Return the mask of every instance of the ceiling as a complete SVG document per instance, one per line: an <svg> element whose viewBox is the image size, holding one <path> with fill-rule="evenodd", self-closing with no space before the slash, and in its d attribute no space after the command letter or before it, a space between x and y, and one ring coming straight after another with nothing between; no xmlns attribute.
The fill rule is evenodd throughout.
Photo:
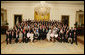
<svg viewBox="0 0 85 55"><path fill-rule="evenodd" d="M54 4L75 4L80 5L84 5L84 1L45 1L45 3ZM1 3L40 3L42 1L1 1Z"/></svg>

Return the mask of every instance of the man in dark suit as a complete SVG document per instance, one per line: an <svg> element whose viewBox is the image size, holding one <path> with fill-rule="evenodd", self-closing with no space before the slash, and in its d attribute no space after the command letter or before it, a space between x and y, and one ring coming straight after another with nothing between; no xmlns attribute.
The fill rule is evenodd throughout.
<svg viewBox="0 0 85 55"><path fill-rule="evenodd" d="M26 31L23 33L23 37L22 40L23 38L23 43L27 41L26 40L27 36Z"/></svg>
<svg viewBox="0 0 85 55"><path fill-rule="evenodd" d="M6 34L6 44L8 44L9 38L9 33L7 29Z"/></svg>
<svg viewBox="0 0 85 55"><path fill-rule="evenodd" d="M72 34L70 32L68 38L68 44L70 40L72 45Z"/></svg>
<svg viewBox="0 0 85 55"><path fill-rule="evenodd" d="M69 43L68 42L69 32L68 29L65 35L65 42Z"/></svg>
<svg viewBox="0 0 85 55"><path fill-rule="evenodd" d="M35 39L38 40L38 34L39 36L38 29L35 29L34 32L33 43Z"/></svg>
<svg viewBox="0 0 85 55"><path fill-rule="evenodd" d="M76 45L78 45L77 42L77 31L75 27L74 29L74 40L76 43Z"/></svg>
<svg viewBox="0 0 85 55"><path fill-rule="evenodd" d="M77 35L75 31L74 33L74 40L76 43L76 45L78 45L77 42Z"/></svg>
<svg viewBox="0 0 85 55"><path fill-rule="evenodd" d="M62 27L60 30L60 32L61 42L64 41L64 32Z"/></svg>
<svg viewBox="0 0 85 55"><path fill-rule="evenodd" d="M16 31L17 30L13 29L14 34L14 38L16 38Z"/></svg>
<svg viewBox="0 0 85 55"><path fill-rule="evenodd" d="M62 41L65 42L64 30L63 32L62 30Z"/></svg>
<svg viewBox="0 0 85 55"><path fill-rule="evenodd" d="M19 35L17 31L16 30L16 35L15 42L18 43L18 41Z"/></svg>
<svg viewBox="0 0 85 55"><path fill-rule="evenodd" d="M9 42L11 45L12 35L11 30L9 33Z"/></svg>
<svg viewBox="0 0 85 55"><path fill-rule="evenodd" d="M65 37L66 33L66 29L64 27L64 35L63 33L64 37L64 42L66 42L66 37L65 39L66 35Z"/></svg>
<svg viewBox="0 0 85 55"><path fill-rule="evenodd" d="M13 29L11 34L12 38L13 43L15 39L15 37L14 32Z"/></svg>
<svg viewBox="0 0 85 55"><path fill-rule="evenodd" d="M40 25L39 32L39 39L38 37L39 40L42 39L43 35L42 37L43 31L41 26Z"/></svg>
<svg viewBox="0 0 85 55"><path fill-rule="evenodd" d="M74 31L72 26L70 31L72 38L72 43L70 44L73 44L74 38Z"/></svg>
<svg viewBox="0 0 85 55"><path fill-rule="evenodd" d="M46 30L44 26L43 28L42 31L43 29L42 37L43 41L46 37Z"/></svg>

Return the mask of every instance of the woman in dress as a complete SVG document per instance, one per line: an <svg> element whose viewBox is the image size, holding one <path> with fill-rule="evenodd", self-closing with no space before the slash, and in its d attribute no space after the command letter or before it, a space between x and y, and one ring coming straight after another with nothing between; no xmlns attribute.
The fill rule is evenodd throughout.
<svg viewBox="0 0 85 55"><path fill-rule="evenodd" d="M23 35L23 34L20 30L19 35L19 42L21 43Z"/></svg>

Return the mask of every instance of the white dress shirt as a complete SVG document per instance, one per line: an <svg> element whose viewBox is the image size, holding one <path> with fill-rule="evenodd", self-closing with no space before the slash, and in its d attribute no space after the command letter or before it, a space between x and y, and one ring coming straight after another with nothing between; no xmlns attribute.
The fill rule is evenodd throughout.
<svg viewBox="0 0 85 55"><path fill-rule="evenodd" d="M30 37L30 33L28 31L27 35L28 39Z"/></svg>

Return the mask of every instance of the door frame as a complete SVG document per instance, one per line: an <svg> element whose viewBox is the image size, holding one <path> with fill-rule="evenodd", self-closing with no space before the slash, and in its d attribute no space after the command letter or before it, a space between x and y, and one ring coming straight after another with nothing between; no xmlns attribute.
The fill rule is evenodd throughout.
<svg viewBox="0 0 85 55"><path fill-rule="evenodd" d="M14 14L14 27L15 25L15 15L21 15L22 17L21 19L23 20L23 16L22 14Z"/></svg>
<svg viewBox="0 0 85 55"><path fill-rule="evenodd" d="M64 16L68 16L68 28L69 26L69 17L71 16L67 15L61 15L61 23L62 21L62 17Z"/></svg>
<svg viewBox="0 0 85 55"><path fill-rule="evenodd" d="M76 17L75 22L78 22L79 25L79 14L80 14L84 15L84 11L80 10L78 11L76 11Z"/></svg>

